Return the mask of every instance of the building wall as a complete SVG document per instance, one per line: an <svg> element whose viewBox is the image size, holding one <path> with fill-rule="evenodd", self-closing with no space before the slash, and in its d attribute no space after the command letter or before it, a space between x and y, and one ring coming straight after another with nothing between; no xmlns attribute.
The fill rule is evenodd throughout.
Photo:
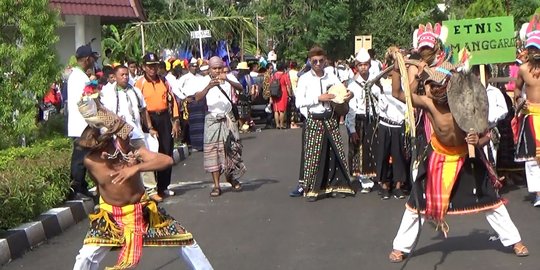
<svg viewBox="0 0 540 270"><path fill-rule="evenodd" d="M89 42L94 38L96 39L91 43L93 50L101 53L101 20L99 16L79 16L67 15L63 16L63 26L57 29L57 33L59 36L59 42L55 45L59 56L59 60L62 65L66 65L69 61L70 57L74 55L78 46L83 45ZM84 29L84 37L82 41L76 41L76 34L78 27L77 25L82 23L84 25L80 26Z"/></svg>

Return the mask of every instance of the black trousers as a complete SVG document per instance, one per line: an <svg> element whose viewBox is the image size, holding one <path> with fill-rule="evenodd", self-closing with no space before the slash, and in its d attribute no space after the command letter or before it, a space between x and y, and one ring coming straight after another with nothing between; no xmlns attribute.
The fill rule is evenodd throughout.
<svg viewBox="0 0 540 270"><path fill-rule="evenodd" d="M170 114L166 112L158 114L158 113L149 112L153 128L157 130L158 134L159 149L159 153L165 154L171 157L173 156L173 152L174 142L172 135L172 125L171 118ZM167 189L171 182L172 166L164 170L156 172L157 187L157 191L162 192Z"/></svg>
<svg viewBox="0 0 540 270"><path fill-rule="evenodd" d="M378 129L378 138L379 142L376 148L376 156L377 180L382 183L397 182L404 183L407 179L407 175L408 167L404 152L404 127L389 127L384 125L379 122ZM392 178L388 177L390 168L389 157L392 156L392 162L391 166L392 172Z"/></svg>
<svg viewBox="0 0 540 270"><path fill-rule="evenodd" d="M85 179L86 175L86 169L83 162L86 155L89 151L86 149L78 145L77 140L79 138L74 138L73 143L73 148L70 167L71 172L70 173L71 187L74 193L85 193L88 189L88 184Z"/></svg>

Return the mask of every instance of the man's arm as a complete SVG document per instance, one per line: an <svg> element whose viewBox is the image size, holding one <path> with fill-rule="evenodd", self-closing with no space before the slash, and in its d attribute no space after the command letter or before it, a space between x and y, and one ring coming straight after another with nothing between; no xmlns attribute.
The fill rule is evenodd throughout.
<svg viewBox="0 0 540 270"><path fill-rule="evenodd" d="M526 72L526 64L522 65L521 65L519 69L518 74L516 81L516 86L514 90L514 103L516 107L523 98L522 95L522 88L524 84L523 73L524 72Z"/></svg>
<svg viewBox="0 0 540 270"><path fill-rule="evenodd" d="M138 173L142 172L151 171L160 171L170 167L173 165L173 160L170 156L160 153L152 152L148 150L144 147L138 149L139 158L142 162L135 165L122 168L122 169L111 174L113 184L120 184L129 179Z"/></svg>
<svg viewBox="0 0 540 270"><path fill-rule="evenodd" d="M203 90L196 93L195 92L195 97L196 101L199 101L203 99L207 95L209 90L214 87L220 84L218 80L214 79L213 78Z"/></svg>
<svg viewBox="0 0 540 270"><path fill-rule="evenodd" d="M400 73L394 70L392 72L391 70L392 84L392 96L400 101L404 103L406 103L405 94L403 90L402 92L401 85L401 77ZM427 109L428 107L423 97L413 93L411 95L413 107L417 107Z"/></svg>

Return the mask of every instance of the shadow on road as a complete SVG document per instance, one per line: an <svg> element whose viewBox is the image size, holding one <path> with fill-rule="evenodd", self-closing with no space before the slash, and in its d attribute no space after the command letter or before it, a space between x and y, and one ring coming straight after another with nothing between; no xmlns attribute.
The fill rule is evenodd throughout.
<svg viewBox="0 0 540 270"><path fill-rule="evenodd" d="M448 237L446 240L442 235L435 238L441 238L440 242L419 248L415 251L411 260L417 259L422 255L433 252L441 252L442 254L440 260L433 266L433 270L437 270L439 266L443 264L451 253L455 251L468 251L491 250L497 250L506 253L512 253L511 249L505 247L498 241L490 241L489 238L494 234L488 230L479 230L477 229L472 231L469 235L464 236ZM430 226L424 226L424 229L431 229Z"/></svg>

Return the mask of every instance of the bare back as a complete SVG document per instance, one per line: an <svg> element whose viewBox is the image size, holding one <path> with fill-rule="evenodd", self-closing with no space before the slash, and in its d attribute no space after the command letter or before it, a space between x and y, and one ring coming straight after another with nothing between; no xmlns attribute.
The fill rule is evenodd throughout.
<svg viewBox="0 0 540 270"><path fill-rule="evenodd" d="M94 182L98 187L99 193L100 195L106 203L116 206L123 206L139 202L145 191L144 186L140 178L140 174L138 173L131 176L128 180L121 183L112 183L114 173L120 171L126 167L136 165L134 164L129 164L116 160L110 160L102 159L99 153L95 152L88 155L84 160L84 164L88 170L91 177Z"/></svg>
<svg viewBox="0 0 540 270"><path fill-rule="evenodd" d="M531 72L531 66L530 62L520 66L519 76L522 81L521 85L525 84L525 90L526 96L528 101L532 103L540 103L540 69L533 69ZM517 85L520 86L520 84Z"/></svg>

